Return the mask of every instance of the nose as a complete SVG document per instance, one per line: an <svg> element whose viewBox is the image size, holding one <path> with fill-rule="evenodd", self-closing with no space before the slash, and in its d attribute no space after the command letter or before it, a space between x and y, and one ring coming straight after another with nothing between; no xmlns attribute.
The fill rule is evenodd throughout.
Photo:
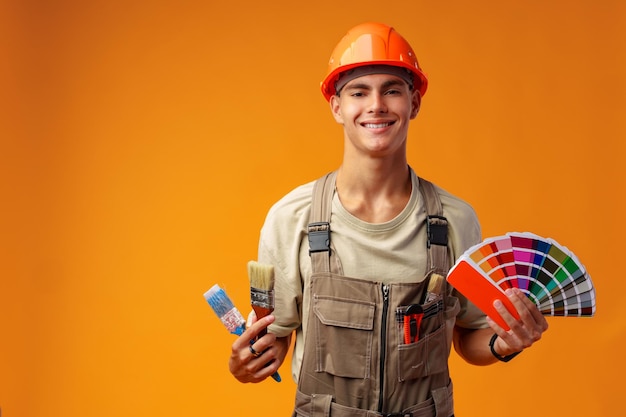
<svg viewBox="0 0 626 417"><path fill-rule="evenodd" d="M370 96L371 100L369 104L369 113L387 113L387 107L383 95L379 93L372 93Z"/></svg>

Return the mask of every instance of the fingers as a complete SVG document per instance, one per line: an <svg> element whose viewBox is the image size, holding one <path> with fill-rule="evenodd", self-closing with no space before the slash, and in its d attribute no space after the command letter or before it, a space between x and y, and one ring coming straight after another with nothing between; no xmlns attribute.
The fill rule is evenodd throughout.
<svg viewBox="0 0 626 417"><path fill-rule="evenodd" d="M238 349L248 348L249 341L257 338L270 324L274 322L275 318L273 315L269 315L255 322L255 314L251 320L250 320L253 313L248 316L249 321L254 321L235 342L232 347Z"/></svg>
<svg viewBox="0 0 626 417"><path fill-rule="evenodd" d="M249 341L247 349L252 356L251 360L262 357L269 350L273 347L276 340L276 336L272 334L268 333L268 334L258 339L253 339ZM265 360L271 359L266 356Z"/></svg>
<svg viewBox="0 0 626 417"><path fill-rule="evenodd" d="M249 349L253 356L253 357L257 358L262 355L263 352L258 352L254 349L253 344L250 344Z"/></svg>
<svg viewBox="0 0 626 417"><path fill-rule="evenodd" d="M252 381L257 382L262 381L276 372L281 364L277 358L277 349L273 346L261 352L256 351L251 344L249 351L256 352L256 355L251 353L253 359L249 363L248 371Z"/></svg>
<svg viewBox="0 0 626 417"><path fill-rule="evenodd" d="M521 290L516 288L507 290L506 293L509 298L517 310L520 316L520 320L515 323L516 327L523 327L530 334L536 334L533 336L538 337L547 329L548 325L546 320L537 307Z"/></svg>
<svg viewBox="0 0 626 417"><path fill-rule="evenodd" d="M535 304L520 290L516 288L510 288L504 292L515 308L519 318L517 318L507 310L501 301L497 300L494 303L494 307L502 317L511 330L505 331L492 320L488 317L488 322L490 326L501 339L496 341L499 351L508 351L513 352L520 351L529 347L541 338L542 334L548 327L548 323Z"/></svg>
<svg viewBox="0 0 626 417"><path fill-rule="evenodd" d="M524 314L523 321L530 323L534 323L542 332L548 329L548 325L547 321L544 316L533 302L519 290L515 290L515 296L520 299L522 304L526 307L523 313L520 313L520 315ZM515 305L519 312L522 306Z"/></svg>
<svg viewBox="0 0 626 417"><path fill-rule="evenodd" d="M273 344L266 348L264 347L268 342L268 338L271 342L275 340L275 335L269 334L254 343L247 343L246 348L238 350L234 349L229 362L229 368L232 374L241 382L259 382L264 380L276 372L280 365L277 349Z"/></svg>
<svg viewBox="0 0 626 417"><path fill-rule="evenodd" d="M232 346L231 356L229 360L229 368L234 377L243 382L259 382L265 379L276 371L280 364L277 360L278 354L278 350L274 345L277 337L270 332L259 338L258 337L275 319L273 315L269 315L257 321L255 316L250 314L248 318L251 324L241 336L236 339Z"/></svg>

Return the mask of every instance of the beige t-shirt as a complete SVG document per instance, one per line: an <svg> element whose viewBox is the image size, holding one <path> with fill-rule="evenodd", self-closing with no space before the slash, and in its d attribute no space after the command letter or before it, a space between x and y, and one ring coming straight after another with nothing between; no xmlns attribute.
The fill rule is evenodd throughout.
<svg viewBox="0 0 626 417"><path fill-rule="evenodd" d="M342 206L336 192L333 198L331 221L331 241L341 261L345 276L385 283L420 282L426 277L426 231L424 202L418 188L418 178L411 169L412 191L408 204L396 218L384 223L374 224L365 222L353 216ZM261 232L258 257L259 262L272 264L275 268L275 322L269 330L281 337L296 331L296 339L292 365L293 378L297 381L302 360L308 315L309 303L308 293L302 289L308 287L312 273L307 232L314 181L296 188L280 200L270 209ZM480 226L474 210L467 203L436 186L442 203L444 214L448 221L448 238L452 259L456 259L467 249L481 240ZM461 308L455 325L467 328L487 328L485 316L480 310L460 294L455 294L460 298Z"/></svg>

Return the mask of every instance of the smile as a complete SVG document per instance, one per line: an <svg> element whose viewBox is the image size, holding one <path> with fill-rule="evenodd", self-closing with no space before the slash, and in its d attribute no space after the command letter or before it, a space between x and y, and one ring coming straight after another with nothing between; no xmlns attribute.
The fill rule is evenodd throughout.
<svg viewBox="0 0 626 417"><path fill-rule="evenodd" d="M363 125L364 127L373 129L384 128L393 125L393 122L388 122L384 123L363 123Z"/></svg>

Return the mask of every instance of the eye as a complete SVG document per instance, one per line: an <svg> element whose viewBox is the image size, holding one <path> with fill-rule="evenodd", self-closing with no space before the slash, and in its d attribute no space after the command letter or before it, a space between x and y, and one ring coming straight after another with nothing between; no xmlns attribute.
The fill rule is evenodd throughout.
<svg viewBox="0 0 626 417"><path fill-rule="evenodd" d="M386 95L396 95L401 94L401 91L396 89L390 89L385 92Z"/></svg>

